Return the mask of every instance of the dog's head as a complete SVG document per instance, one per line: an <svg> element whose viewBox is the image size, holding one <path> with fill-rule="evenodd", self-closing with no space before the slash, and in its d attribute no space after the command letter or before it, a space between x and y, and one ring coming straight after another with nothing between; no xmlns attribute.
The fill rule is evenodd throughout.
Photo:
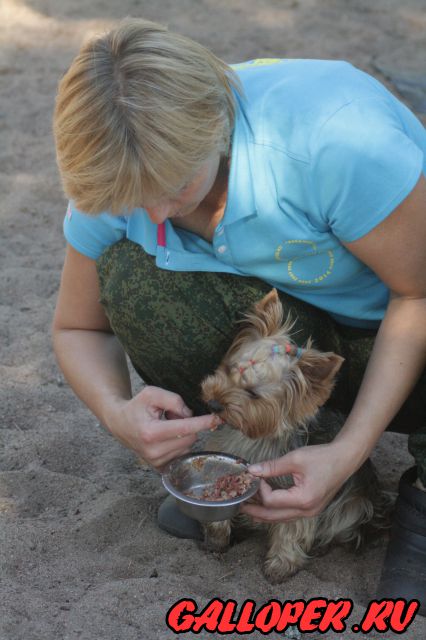
<svg viewBox="0 0 426 640"><path fill-rule="evenodd" d="M216 413L228 424L239 429L247 436L251 438L289 434L307 423L330 396L334 385L335 377L344 359L331 352L323 353L313 348L311 339L302 350L295 345L290 336L292 324L288 319L283 325L283 310L275 288L255 305L253 312L246 313L246 324L236 337L215 373L207 377L202 383L202 398L212 412Z"/></svg>

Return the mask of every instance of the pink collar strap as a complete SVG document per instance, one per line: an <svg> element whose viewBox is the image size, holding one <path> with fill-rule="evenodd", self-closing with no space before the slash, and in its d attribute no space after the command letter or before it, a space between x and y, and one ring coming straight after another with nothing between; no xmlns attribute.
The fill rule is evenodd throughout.
<svg viewBox="0 0 426 640"><path fill-rule="evenodd" d="M157 225L157 246L166 247L166 231L165 224L164 222Z"/></svg>

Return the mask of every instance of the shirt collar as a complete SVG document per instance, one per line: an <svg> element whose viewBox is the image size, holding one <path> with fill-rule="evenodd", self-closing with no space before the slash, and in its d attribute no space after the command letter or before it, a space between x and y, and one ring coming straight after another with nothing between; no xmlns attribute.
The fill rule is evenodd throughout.
<svg viewBox="0 0 426 640"><path fill-rule="evenodd" d="M256 213L256 206L254 197L252 167L251 168L250 158L253 142L253 135L242 104L242 99L236 94L236 111L234 128L232 136L232 147L228 184L228 188L227 201L224 214L222 221L224 225L230 224L251 216Z"/></svg>
<svg viewBox="0 0 426 640"><path fill-rule="evenodd" d="M244 110L241 97L235 93L236 105L235 121L232 137L232 149L229 173L227 200L223 218L220 224L225 226L257 214L254 196L252 169L250 159L253 143L253 134ZM168 233L177 234L169 219L165 222L157 226L156 240L158 245L163 247L167 246L166 237L166 228Z"/></svg>

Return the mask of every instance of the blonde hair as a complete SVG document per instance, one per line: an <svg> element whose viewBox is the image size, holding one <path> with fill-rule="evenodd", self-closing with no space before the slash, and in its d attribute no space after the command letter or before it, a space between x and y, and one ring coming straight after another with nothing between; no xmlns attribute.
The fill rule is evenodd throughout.
<svg viewBox="0 0 426 640"><path fill-rule="evenodd" d="M59 84L54 117L54 130L58 164L65 192L83 212L94 214L107 210L115 214L143 205L145 201L175 196L215 151L225 155L229 148L235 113L234 91L240 90L238 79L230 67L201 45L183 36L170 32L162 25L134 18L126 20L105 35L92 39L84 45Z"/></svg>

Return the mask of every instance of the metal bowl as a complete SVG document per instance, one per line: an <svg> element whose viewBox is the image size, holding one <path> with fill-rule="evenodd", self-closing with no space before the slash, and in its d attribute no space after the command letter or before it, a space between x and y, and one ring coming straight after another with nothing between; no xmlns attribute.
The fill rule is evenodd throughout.
<svg viewBox="0 0 426 640"><path fill-rule="evenodd" d="M203 451L188 454L171 461L162 476L163 485L175 498L181 511L190 517L202 522L208 522L226 520L236 515L242 502L246 501L256 493L260 484L260 478L254 478L246 492L236 497L222 500L208 500L203 497L203 492L214 484L220 477L230 474L237 474L247 471L248 463L239 457L223 453Z"/></svg>

